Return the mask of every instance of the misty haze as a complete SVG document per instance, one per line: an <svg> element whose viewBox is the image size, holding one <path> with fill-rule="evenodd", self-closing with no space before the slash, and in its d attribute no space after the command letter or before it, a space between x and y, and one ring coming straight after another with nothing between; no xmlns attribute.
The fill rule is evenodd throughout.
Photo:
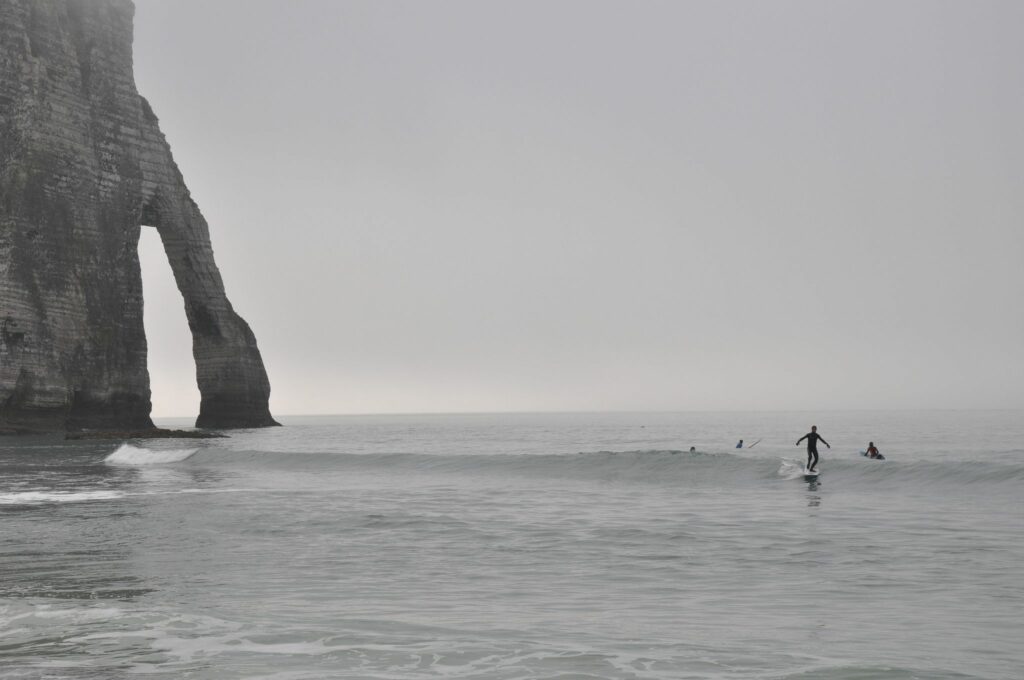
<svg viewBox="0 0 1024 680"><path fill-rule="evenodd" d="M1024 208L1021 8L1012 3L667 3L516 3L162 2L138 2L135 56L139 89L152 103L195 197L213 227L213 243L234 305L253 326L269 370L274 414L479 411L906 408L1024 408L1024 315L1015 312L1024 289ZM187 326L158 245L144 234L141 250L155 416L193 416L196 402Z"/></svg>
<svg viewBox="0 0 1024 680"><path fill-rule="evenodd" d="M0 680L257 679L676 680L1017 680L1024 665L1024 316L1018 311L1024 292L1024 4L1008 0L942 1L465 0L0 0Z"/></svg>

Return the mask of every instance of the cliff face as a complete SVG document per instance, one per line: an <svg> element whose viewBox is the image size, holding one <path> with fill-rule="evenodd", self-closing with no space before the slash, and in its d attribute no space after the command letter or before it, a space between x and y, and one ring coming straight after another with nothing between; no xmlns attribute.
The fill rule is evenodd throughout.
<svg viewBox="0 0 1024 680"><path fill-rule="evenodd" d="M186 307L202 400L197 426L217 428L275 425L268 408L270 387L253 333L229 303L214 259L207 224L190 195L152 110L136 89L132 67L133 7L131 0L0 0L0 426L45 429L83 428L130 429L152 427L141 279L137 248L142 224L157 228Z"/></svg>

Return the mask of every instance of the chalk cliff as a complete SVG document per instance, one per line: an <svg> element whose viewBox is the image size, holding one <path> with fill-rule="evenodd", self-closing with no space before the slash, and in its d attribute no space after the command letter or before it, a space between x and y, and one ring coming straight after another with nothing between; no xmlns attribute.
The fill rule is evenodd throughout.
<svg viewBox="0 0 1024 680"><path fill-rule="evenodd" d="M135 89L132 56L134 6L130 0L0 0L0 427L52 430L84 428L131 429L152 427L138 244L142 225L157 228L185 303L201 399L198 427L222 428L276 425L268 409L270 387L254 335L228 301L212 250L207 223L191 197L151 108Z"/></svg>

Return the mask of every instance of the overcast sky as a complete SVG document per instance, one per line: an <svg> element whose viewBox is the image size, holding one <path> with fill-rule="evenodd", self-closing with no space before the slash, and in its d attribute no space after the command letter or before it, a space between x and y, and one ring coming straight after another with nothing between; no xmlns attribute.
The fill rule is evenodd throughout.
<svg viewBox="0 0 1024 680"><path fill-rule="evenodd" d="M732 2L197 0L136 0L136 74L139 90L152 103L194 197L210 223L215 253L233 305L254 329L269 373L274 414L475 411L904 408L1024 408L1024 2ZM154 408L156 416L196 414L199 401L183 307L153 229L141 243Z"/></svg>

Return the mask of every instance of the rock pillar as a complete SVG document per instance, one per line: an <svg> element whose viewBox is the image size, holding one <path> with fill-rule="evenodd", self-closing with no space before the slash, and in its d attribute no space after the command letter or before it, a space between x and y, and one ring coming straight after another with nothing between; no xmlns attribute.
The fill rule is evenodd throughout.
<svg viewBox="0 0 1024 680"><path fill-rule="evenodd" d="M50 430L70 428L138 429L152 426L138 246L141 225L157 227L185 304L202 398L197 426L215 428L275 425L268 408L270 386L253 333L231 306L213 256L207 224L191 197L151 108L136 90L132 66L133 4L128 0L1 0L0 5L0 426Z"/></svg>

